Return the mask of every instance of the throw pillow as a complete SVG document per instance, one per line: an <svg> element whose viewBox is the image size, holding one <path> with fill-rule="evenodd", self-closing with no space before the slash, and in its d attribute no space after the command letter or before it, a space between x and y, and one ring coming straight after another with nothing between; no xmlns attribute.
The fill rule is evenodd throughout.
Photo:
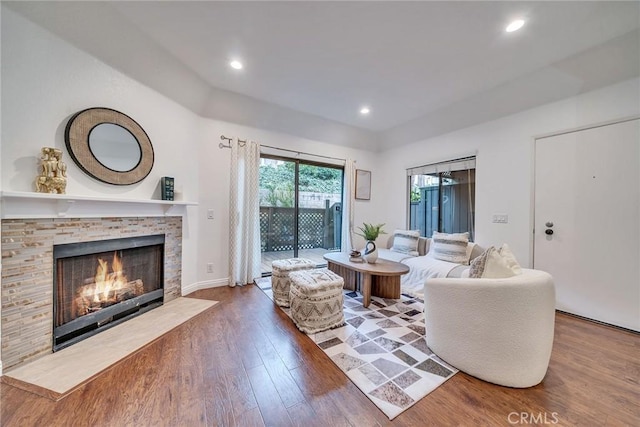
<svg viewBox="0 0 640 427"><path fill-rule="evenodd" d="M497 252L502 256L506 263L513 272L513 273L517 275L522 274L522 270L513 253L505 242Z"/></svg>
<svg viewBox="0 0 640 427"><path fill-rule="evenodd" d="M468 232L462 233L454 233L450 234L446 233L442 233L435 231L432 237L432 247L433 257L436 259L461 264L468 264L467 250L469 234Z"/></svg>
<svg viewBox="0 0 640 427"><path fill-rule="evenodd" d="M395 252L403 253L412 256L419 256L418 246L420 235L420 230L395 230L394 233L393 245L390 249Z"/></svg>
<svg viewBox="0 0 640 427"><path fill-rule="evenodd" d="M468 242L468 244L466 250L466 260L465 264L469 265L470 263L471 255L476 244L472 242Z"/></svg>
<svg viewBox="0 0 640 427"><path fill-rule="evenodd" d="M469 274L469 278L481 278L483 273L490 250L495 249L492 245L480 255L473 260L470 265Z"/></svg>
<svg viewBox="0 0 640 427"><path fill-rule="evenodd" d="M506 261L495 247L491 246L481 255L474 260L471 264L469 272L469 278L504 278L511 277L516 275Z"/></svg>

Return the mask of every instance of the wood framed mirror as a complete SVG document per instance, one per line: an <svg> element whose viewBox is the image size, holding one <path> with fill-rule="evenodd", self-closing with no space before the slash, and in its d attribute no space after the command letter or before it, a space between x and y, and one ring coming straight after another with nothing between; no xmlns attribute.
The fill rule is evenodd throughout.
<svg viewBox="0 0 640 427"><path fill-rule="evenodd" d="M149 137L140 125L130 117L118 111L107 108L91 108L79 112L70 118L65 129L65 144L74 162L87 174L100 181L115 185L130 185L141 181L150 173L154 162L154 151Z"/></svg>

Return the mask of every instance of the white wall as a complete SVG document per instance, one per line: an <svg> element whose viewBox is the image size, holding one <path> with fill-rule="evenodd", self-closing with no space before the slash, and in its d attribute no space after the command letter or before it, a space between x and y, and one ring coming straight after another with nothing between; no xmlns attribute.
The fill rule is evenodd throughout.
<svg viewBox="0 0 640 427"><path fill-rule="evenodd" d="M305 139L288 135L230 123L204 119L201 128L201 145L199 149L199 171L200 179L199 216L198 271L199 287L226 284L228 276L229 206L230 149L219 149L220 135L257 141L265 145L319 155L356 160L356 169L373 170L372 195L371 201L356 201L354 209L354 221L356 225L364 222L380 222L378 212L370 207L376 206L378 190L382 187L383 176L375 172L377 155L373 152L348 148L327 143ZM206 273L206 263L214 263L214 273ZM209 221L206 217L208 209L214 209L214 219ZM280 152L284 156L296 156L292 153ZM361 248L364 243L358 242Z"/></svg>
<svg viewBox="0 0 640 427"><path fill-rule="evenodd" d="M199 207L188 207L184 223L183 262L183 292L188 293L199 288L226 284L228 279L228 241L230 150L219 150L220 135L252 139L268 145L322 155L357 160L356 167L373 171L372 201L356 201L355 223L381 222L375 206L384 177L374 171L376 155L372 151L354 149L201 117L62 40L3 6L2 11L2 121L9 124L1 130L1 177L4 191L33 191L40 147L54 146L63 150L68 170L67 194L141 199L159 198L158 183L161 176L173 176L176 180L176 191L182 193L182 199L199 202ZM151 174L140 183L130 186L113 186L92 179L79 169L68 155L64 143L64 128L71 115L83 109L102 105L123 112L135 119L147 132L154 146L155 162ZM207 209L214 209L214 220L206 218ZM206 263L214 263L213 273L207 273Z"/></svg>
<svg viewBox="0 0 640 427"><path fill-rule="evenodd" d="M2 191L34 192L34 180L37 174L37 160L42 146L54 146L63 150L68 176L67 193L72 195L99 196L139 199L159 198L158 185L161 176L174 176L176 181L176 190L182 192L182 199L195 201L198 197L198 177L194 167L198 146L198 128L201 118L183 107L61 40L2 5L2 62L1 66L2 86L1 173ZM83 109L98 106L113 108L132 117L145 129L154 146L155 162L150 175L140 183L128 186L114 186L97 181L80 170L69 156L64 143L64 128L71 115ZM193 208L187 208L188 214L184 217L183 264L183 283L195 282L195 253L197 233L197 215Z"/></svg>
<svg viewBox="0 0 640 427"><path fill-rule="evenodd" d="M497 245L507 242L522 265L531 266L532 234L532 193L533 141L535 136L551 133L640 114L640 79L636 78L618 84L471 127L381 153L379 172L385 176L381 198L387 201L379 206L385 221L395 227L405 227L407 214L406 175L407 168L476 154L476 241L484 246ZM508 214L508 224L492 224L492 214Z"/></svg>

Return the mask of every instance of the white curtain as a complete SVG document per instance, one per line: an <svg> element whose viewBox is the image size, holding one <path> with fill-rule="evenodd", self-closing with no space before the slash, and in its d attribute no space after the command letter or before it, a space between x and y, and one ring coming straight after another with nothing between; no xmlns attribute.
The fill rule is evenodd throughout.
<svg viewBox="0 0 640 427"><path fill-rule="evenodd" d="M259 203L259 181L260 147L259 143L248 141L244 144L236 140L231 143L230 224L230 248L229 252L230 272L229 286L241 285L251 283L255 278L260 276L260 263L261 259L260 244Z"/></svg>
<svg viewBox="0 0 640 427"><path fill-rule="evenodd" d="M352 235L354 224L354 208L355 174L354 160L346 159L344 168L343 199L341 238L341 251L349 253L353 249L352 244Z"/></svg>

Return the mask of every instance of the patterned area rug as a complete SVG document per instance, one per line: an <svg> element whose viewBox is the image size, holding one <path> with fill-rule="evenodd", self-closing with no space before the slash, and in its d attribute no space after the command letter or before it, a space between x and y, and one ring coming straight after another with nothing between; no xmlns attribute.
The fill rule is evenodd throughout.
<svg viewBox="0 0 640 427"><path fill-rule="evenodd" d="M423 300L402 295L400 300L372 297L372 302L368 308L363 307L361 293L344 290L344 311L346 326L310 335L310 337L375 405L391 419L400 414L454 375L457 371L436 356L428 347L425 340ZM256 284L273 300L270 278L256 279ZM281 308L286 312L289 316L289 309Z"/></svg>

